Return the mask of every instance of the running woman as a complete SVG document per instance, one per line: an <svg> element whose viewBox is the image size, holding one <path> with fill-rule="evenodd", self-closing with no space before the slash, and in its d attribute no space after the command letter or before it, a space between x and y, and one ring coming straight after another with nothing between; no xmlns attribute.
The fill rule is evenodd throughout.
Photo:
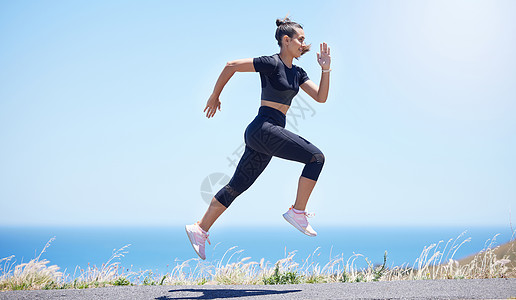
<svg viewBox="0 0 516 300"><path fill-rule="evenodd" d="M259 72L261 80L261 105L255 118L247 127L244 133L245 150L229 183L216 193L202 219L194 224L185 227L189 239L195 251L201 259L205 259L205 241L211 244L208 237L210 228L217 219L230 205L235 199L252 185L274 156L303 163L305 166L299 179L296 201L282 217L303 233L309 236L317 235L306 219L310 216L305 210L308 199L317 181L325 160L323 153L314 145L302 137L285 129L286 115L292 100L298 92L300 87L317 102L324 103L328 97L330 66L330 49L325 42L320 45L320 53L317 53L317 60L322 69L320 86L316 85L302 68L293 64L293 58L297 59L310 50L310 45L305 45L305 36L302 26L288 18L275 20L277 27L275 37L280 47L280 52L272 55L236 60L228 62L220 75L204 110L207 118L213 117L221 107L219 96L223 88L235 72Z"/></svg>

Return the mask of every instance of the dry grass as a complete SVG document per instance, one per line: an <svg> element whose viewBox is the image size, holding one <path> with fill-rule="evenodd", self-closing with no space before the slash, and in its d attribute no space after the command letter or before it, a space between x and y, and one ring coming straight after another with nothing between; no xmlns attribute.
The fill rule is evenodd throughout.
<svg viewBox="0 0 516 300"><path fill-rule="evenodd" d="M314 258L318 255L318 247L300 266L294 259L296 251L291 252L284 258L271 265L262 258L260 262L249 261L249 256L236 261L233 258L243 252L233 247L227 250L220 261L214 263L203 261L197 258L178 263L169 274L154 274L150 271L126 272L119 266L119 260L127 251L127 245L114 252L109 260L99 268L90 265L85 269L75 269L73 276L63 274L56 265L48 265L50 261L40 258L54 238L50 240L38 256L27 263L15 265L14 256L0 259L0 290L43 289L88 288L116 285L164 285L219 284L275 284L347 282L404 280L433 279L493 278L516 277L514 265L516 256L514 236L509 243L497 247L493 247L497 235L486 242L486 246L477 254L459 261L453 259L461 245L471 240L462 234L455 239L450 239L445 245L443 241L425 247L412 266L406 265L387 267L387 253L385 253L383 265L373 266L368 258L360 254L354 254L346 260L342 255L331 258L324 266L315 262ZM367 268L358 268L356 263L363 259L367 264Z"/></svg>
<svg viewBox="0 0 516 300"><path fill-rule="evenodd" d="M403 266L394 268L385 274L384 280L401 280L424 279L472 279L495 278L515 277L515 274L509 268L511 261L509 255L503 255L499 258L495 253L499 251L499 246L493 247L498 234L486 242L486 246L478 253L472 256L469 261L460 262L453 259L457 251L464 243L471 239L466 239L459 243L458 240L465 234L463 233L455 240L450 239L442 251L438 250L441 243L433 244L425 248L412 267Z"/></svg>
<svg viewBox="0 0 516 300"><path fill-rule="evenodd" d="M71 276L58 271L60 269L57 265L46 266L50 262L46 259L40 260L41 256L50 245L55 238L51 238L38 256L27 263L21 263L15 266L14 255L0 259L0 268L1 272L0 281L0 290L25 290L48 289L81 288L99 287L104 286L129 284L129 282L121 280L126 274L119 275L119 261L114 262L113 260L123 257L126 252L127 245L114 252L107 263L103 264L100 269L95 266L90 266L85 270L76 268L74 272L72 281L68 278Z"/></svg>
<svg viewBox="0 0 516 300"><path fill-rule="evenodd" d="M506 265L508 269L508 273L510 277L516 277L516 241L512 240L493 249L493 253L496 257L496 261L502 261L505 259L509 261ZM465 258L458 260L459 265L463 266L471 264L475 259L477 255L472 255ZM478 257L476 260L478 264Z"/></svg>
<svg viewBox="0 0 516 300"><path fill-rule="evenodd" d="M39 255L27 263L21 263L15 266L13 271L11 268L15 263L14 259L14 255L1 259L0 260L0 264L2 272L2 276L0 276L0 290L16 290L37 289L41 289L55 282L57 282L62 278L63 274L57 270L60 268L56 265L48 266L49 261L44 259L40 260L41 256L49 246L54 239L53 237L47 243Z"/></svg>

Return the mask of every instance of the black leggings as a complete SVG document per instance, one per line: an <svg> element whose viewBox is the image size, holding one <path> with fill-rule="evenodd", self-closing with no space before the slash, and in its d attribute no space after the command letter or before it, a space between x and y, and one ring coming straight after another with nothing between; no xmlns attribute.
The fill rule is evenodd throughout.
<svg viewBox="0 0 516 300"><path fill-rule="evenodd" d="M280 111L271 107L265 106L261 106L257 115L253 121L247 127L244 134L244 139L246 144L245 151L240 160L233 176L228 184L218 191L215 197L220 203L227 207L232 203L234 199L250 187L267 166L273 156L300 162L306 164L302 172L301 176L317 181L323 166L325 158L321 151L315 146L300 136L284 128L286 123L286 116Z"/></svg>

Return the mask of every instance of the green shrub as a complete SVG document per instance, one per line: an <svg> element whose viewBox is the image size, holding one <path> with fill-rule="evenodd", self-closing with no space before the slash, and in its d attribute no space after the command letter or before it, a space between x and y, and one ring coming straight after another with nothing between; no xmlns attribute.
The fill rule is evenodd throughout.
<svg viewBox="0 0 516 300"><path fill-rule="evenodd" d="M131 285L131 283L127 278L123 277L119 277L119 278L115 280L113 284L116 286L124 286Z"/></svg>
<svg viewBox="0 0 516 300"><path fill-rule="evenodd" d="M263 278L263 283L267 285L286 284L295 284L300 283L300 279L297 273L297 272L290 271L284 272L280 272L278 263L276 264L273 275L266 277Z"/></svg>

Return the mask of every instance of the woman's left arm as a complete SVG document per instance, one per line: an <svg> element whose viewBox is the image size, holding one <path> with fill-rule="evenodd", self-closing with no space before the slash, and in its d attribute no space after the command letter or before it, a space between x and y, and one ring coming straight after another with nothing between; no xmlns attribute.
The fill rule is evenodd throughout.
<svg viewBox="0 0 516 300"><path fill-rule="evenodd" d="M318 87L312 80L308 80L299 86L316 101L322 103L326 102L328 96L329 88L329 82L330 72L324 72L324 70L329 70L331 61L330 53L330 49L325 42L320 45L321 54L317 53L317 59L323 71L321 77L320 86Z"/></svg>

